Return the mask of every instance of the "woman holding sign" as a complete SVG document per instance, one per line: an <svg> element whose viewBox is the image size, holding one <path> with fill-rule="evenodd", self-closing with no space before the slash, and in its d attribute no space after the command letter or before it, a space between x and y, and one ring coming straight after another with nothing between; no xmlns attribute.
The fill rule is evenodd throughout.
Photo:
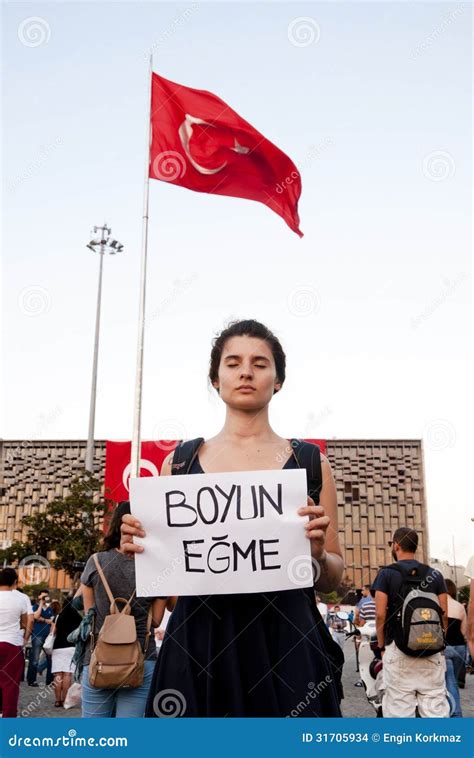
<svg viewBox="0 0 474 758"><path fill-rule="evenodd" d="M146 711L146 716L225 717L340 716L340 674L344 660L339 648L332 640L316 608L313 588L303 587L295 575L295 589L274 592L237 594L200 596L180 596L169 622L155 670ZM336 489L330 464L314 444L281 438L272 430L269 420L269 404L274 394L280 391L285 380L286 359L280 342L265 326L253 320L234 322L215 339L211 354L209 379L226 406L226 422L219 434L208 440L199 439L181 443L163 464L162 475L168 475L307 468L308 500L300 506L301 527L310 541L317 589L323 592L334 590L341 580L344 566L338 537ZM133 536L145 537L141 525L132 515L123 516L121 550L130 553L141 552L144 548L133 543Z"/></svg>

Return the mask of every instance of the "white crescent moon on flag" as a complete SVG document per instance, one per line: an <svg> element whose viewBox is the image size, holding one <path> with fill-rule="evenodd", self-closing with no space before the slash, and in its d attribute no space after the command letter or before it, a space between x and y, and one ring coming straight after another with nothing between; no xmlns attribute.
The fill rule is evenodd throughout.
<svg viewBox="0 0 474 758"><path fill-rule="evenodd" d="M185 152L190 162L196 170L203 174L210 175L218 173L227 166L227 161L217 167L212 169L201 166L195 161L191 155L189 147L189 142L193 132L192 125L197 124L206 125L215 129L214 125L199 118L186 113L185 119L178 130L179 136ZM229 148L240 154L249 154L250 148L240 145L236 139L234 139L234 148Z"/></svg>
<svg viewBox="0 0 474 758"><path fill-rule="evenodd" d="M139 470L143 469L151 473L152 476L159 476L158 468L154 463L146 459L140 459ZM131 470L131 463L129 463L124 469L122 477L122 481L124 486L127 491L129 491L129 481Z"/></svg>

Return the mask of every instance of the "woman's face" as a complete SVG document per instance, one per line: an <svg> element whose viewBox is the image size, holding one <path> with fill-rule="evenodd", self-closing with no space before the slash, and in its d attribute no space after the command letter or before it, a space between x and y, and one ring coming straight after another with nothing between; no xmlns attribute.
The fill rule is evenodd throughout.
<svg viewBox="0 0 474 758"><path fill-rule="evenodd" d="M223 401L229 406L242 409L260 409L269 403L275 390L279 390L281 385L276 374L276 367L270 346L263 340L257 338L245 336L236 336L227 340L224 346L218 372L218 381L213 383Z"/></svg>

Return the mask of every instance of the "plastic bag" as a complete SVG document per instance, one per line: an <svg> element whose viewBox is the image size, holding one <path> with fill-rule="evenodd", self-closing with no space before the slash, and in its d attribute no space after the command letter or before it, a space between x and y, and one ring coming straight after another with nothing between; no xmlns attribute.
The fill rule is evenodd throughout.
<svg viewBox="0 0 474 758"><path fill-rule="evenodd" d="M81 705L81 684L78 682L74 682L70 687L67 692L65 700L63 706L65 709L69 709Z"/></svg>

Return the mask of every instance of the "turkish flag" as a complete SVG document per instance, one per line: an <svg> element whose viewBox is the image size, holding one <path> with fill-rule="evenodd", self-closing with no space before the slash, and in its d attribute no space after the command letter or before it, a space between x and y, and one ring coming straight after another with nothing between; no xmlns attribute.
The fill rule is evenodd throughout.
<svg viewBox="0 0 474 758"><path fill-rule="evenodd" d="M129 481L131 469L131 441L122 442L106 441L105 483L105 495L107 499L117 502L129 499ZM179 440L160 440L156 441L143 441L141 445L140 466L140 477L147 476L158 476L165 458L178 444ZM322 453L326 454L326 440L306 439L307 442L311 442L318 445Z"/></svg>
<svg viewBox="0 0 474 758"><path fill-rule="evenodd" d="M149 176L196 191L250 199L261 202L282 217L291 229L301 236L297 206L301 191L301 177L295 165L288 156L266 138L217 96L209 92L183 86L152 73L151 119L152 133Z"/></svg>
<svg viewBox="0 0 474 758"><path fill-rule="evenodd" d="M105 481L105 497L115 502L129 500L129 482L131 470L131 441L122 442L106 441ZM145 441L141 442L140 466L139 477L154 476L159 476L164 459L178 445L178 440L160 440L156 441Z"/></svg>

